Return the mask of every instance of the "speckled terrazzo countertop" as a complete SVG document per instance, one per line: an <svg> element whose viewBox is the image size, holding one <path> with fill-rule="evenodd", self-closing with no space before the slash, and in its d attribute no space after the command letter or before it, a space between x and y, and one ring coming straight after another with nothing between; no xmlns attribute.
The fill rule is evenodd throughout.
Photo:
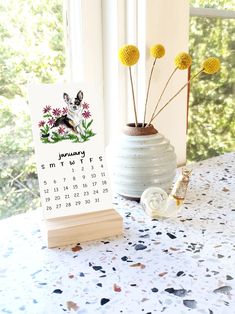
<svg viewBox="0 0 235 314"><path fill-rule="evenodd" d="M176 219L153 220L144 214L140 205L120 198L115 198L115 206L124 218L124 237L117 237L55 249L47 249L41 235L38 211L13 217L0 222L0 248L1 252L0 269L0 313L11 313L48 314L71 313L92 314L99 313L172 313L206 313L210 314L235 313L235 152L192 165L193 173L184 207Z"/></svg>

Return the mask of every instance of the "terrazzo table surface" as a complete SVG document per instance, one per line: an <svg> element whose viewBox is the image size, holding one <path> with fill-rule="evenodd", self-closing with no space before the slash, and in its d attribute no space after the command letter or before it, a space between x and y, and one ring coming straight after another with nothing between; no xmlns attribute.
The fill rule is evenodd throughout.
<svg viewBox="0 0 235 314"><path fill-rule="evenodd" d="M145 215L140 205L117 197L114 206L124 218L124 232L123 236L69 246L56 249L47 249L40 233L39 210L0 221L1 236L0 241L1 258L0 263L0 313L52 314L67 313L93 314L98 313L177 313L235 313L235 167L235 153L231 153L202 162L194 165L187 198L182 210L177 218L153 220Z"/></svg>

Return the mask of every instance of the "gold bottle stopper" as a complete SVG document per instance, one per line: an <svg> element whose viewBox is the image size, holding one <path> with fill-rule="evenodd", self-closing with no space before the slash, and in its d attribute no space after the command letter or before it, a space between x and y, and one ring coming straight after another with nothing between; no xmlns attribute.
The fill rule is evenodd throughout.
<svg viewBox="0 0 235 314"><path fill-rule="evenodd" d="M176 200L177 206L179 206L183 204L186 194L192 171L193 170L190 170L182 169L182 173L177 180L174 186L170 195Z"/></svg>

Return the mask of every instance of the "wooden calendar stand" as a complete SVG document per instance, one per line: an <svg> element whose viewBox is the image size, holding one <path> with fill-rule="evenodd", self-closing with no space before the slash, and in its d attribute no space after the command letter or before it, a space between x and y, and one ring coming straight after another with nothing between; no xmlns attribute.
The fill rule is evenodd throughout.
<svg viewBox="0 0 235 314"><path fill-rule="evenodd" d="M65 217L45 220L43 222L43 228L46 234L47 242L49 248L62 246L75 243L98 239L102 239L106 237L122 234L122 224L123 218L113 209L104 210L88 213Z"/></svg>

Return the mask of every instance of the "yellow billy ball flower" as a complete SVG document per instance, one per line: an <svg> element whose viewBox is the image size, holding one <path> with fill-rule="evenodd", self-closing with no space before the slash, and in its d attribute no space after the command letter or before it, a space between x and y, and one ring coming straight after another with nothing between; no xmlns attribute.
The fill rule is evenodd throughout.
<svg viewBox="0 0 235 314"><path fill-rule="evenodd" d="M185 52L182 52L178 54L175 58L175 64L178 69L183 70L189 68L192 63L192 59L190 55L189 54Z"/></svg>
<svg viewBox="0 0 235 314"><path fill-rule="evenodd" d="M155 58L160 58L164 56L165 54L165 50L164 46L160 44L157 44L150 47L150 54Z"/></svg>
<svg viewBox="0 0 235 314"><path fill-rule="evenodd" d="M219 59L214 57L211 57L207 59L203 62L202 67L203 71L208 74L213 74L219 71L220 69L220 61Z"/></svg>
<svg viewBox="0 0 235 314"><path fill-rule="evenodd" d="M123 65L130 66L131 66L137 63L139 59L139 51L137 47L133 45L125 45L119 49L119 54L118 52L119 59Z"/></svg>

